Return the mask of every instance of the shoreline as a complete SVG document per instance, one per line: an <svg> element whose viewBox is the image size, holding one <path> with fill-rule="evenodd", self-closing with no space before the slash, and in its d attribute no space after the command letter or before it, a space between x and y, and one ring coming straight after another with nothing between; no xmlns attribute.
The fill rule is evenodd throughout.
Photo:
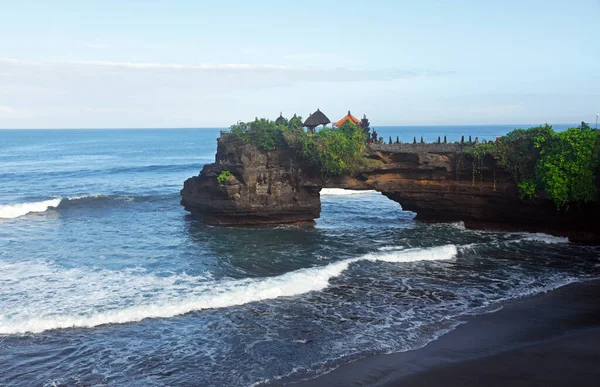
<svg viewBox="0 0 600 387"><path fill-rule="evenodd" d="M507 302L500 310L486 314L461 317L465 323L419 349L386 355L374 355L343 365L328 373L314 379L287 383L292 386L427 386L538 386L569 385L578 386L600 386L600 348L600 279L569 284L549 292Z"/></svg>

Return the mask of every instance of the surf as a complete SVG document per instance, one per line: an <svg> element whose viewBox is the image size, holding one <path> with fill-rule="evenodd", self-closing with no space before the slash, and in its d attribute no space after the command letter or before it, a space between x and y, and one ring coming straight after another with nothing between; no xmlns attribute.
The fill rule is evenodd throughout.
<svg viewBox="0 0 600 387"><path fill-rule="evenodd" d="M177 195L141 196L117 195L93 194L82 195L66 197L58 197L37 202L18 203L14 204L0 205L0 219L16 219L34 213L43 213L49 210L58 210L71 207L80 206L92 207L97 206L105 206L115 202L121 203L138 202L149 202Z"/></svg>
<svg viewBox="0 0 600 387"><path fill-rule="evenodd" d="M16 218L32 213L37 213L44 212L51 208L55 208L58 207L62 200L61 198L57 198L53 199L36 202L14 204L10 205L0 205L0 219L12 219Z"/></svg>
<svg viewBox="0 0 600 387"><path fill-rule="evenodd" d="M41 305L28 305L22 310L26 313L14 312L10 315L0 316L0 334L7 335L13 334L38 333L50 330L73 328L89 328L109 324L119 324L137 322L150 318L169 318L203 310L224 308L283 297L292 297L326 289L331 279L339 276L353 264L361 261L399 263L453 259L458 251L454 244L436 247L412 249L382 253L373 253L328 264L324 266L305 268L268 278L217 281L177 275L166 278L132 272L118 273L111 271L92 272L80 269L63 270L40 263L38 268L8 267L12 264L4 264L2 277L10 281L11 271L15 271L14 291L31 291L28 286L37 287L40 281L56 284L58 288L53 290L54 298L59 305L54 310L44 298L34 302ZM148 303L123 306L123 299L146 295L156 298ZM88 306L92 301L87 299L89 294L94 294L95 299L105 299L105 306L97 305L95 310L81 310L82 306ZM23 271L27 273L28 282L18 278ZM59 311L67 298L69 302L67 310ZM101 284L101 288L96 288L89 283ZM72 284L83 289L73 288ZM104 308L111 308L107 310L96 310Z"/></svg>

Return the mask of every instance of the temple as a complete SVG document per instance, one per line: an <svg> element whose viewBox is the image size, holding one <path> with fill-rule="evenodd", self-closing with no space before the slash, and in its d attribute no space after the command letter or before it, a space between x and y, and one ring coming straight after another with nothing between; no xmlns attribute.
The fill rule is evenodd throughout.
<svg viewBox="0 0 600 387"><path fill-rule="evenodd" d="M340 127L341 126L348 121L349 121L355 124L360 125L361 123L362 122L351 114L350 110L349 110L347 115L337 122L332 125L338 127Z"/></svg>
<svg viewBox="0 0 600 387"><path fill-rule="evenodd" d="M282 112L280 112L280 116L275 120L276 125L286 125L288 124L288 120L287 119L283 117Z"/></svg>
<svg viewBox="0 0 600 387"><path fill-rule="evenodd" d="M305 120L304 125L304 126L308 128L310 132L314 132L316 127L320 125L324 125L324 126L330 123L331 122L318 108L317 111L309 115L309 117Z"/></svg>

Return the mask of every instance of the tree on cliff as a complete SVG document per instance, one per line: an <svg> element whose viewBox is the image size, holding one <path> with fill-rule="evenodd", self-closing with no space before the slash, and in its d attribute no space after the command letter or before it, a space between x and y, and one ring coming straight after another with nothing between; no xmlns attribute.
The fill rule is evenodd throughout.
<svg viewBox="0 0 600 387"><path fill-rule="evenodd" d="M558 206L564 206L571 202L587 202L597 199L596 177L595 173L600 165L600 153L596 144L600 140L597 132L583 125L579 128L571 128L554 135L540 153L541 157L536 164L535 173L541 187L547 196L553 200Z"/></svg>
<svg viewBox="0 0 600 387"><path fill-rule="evenodd" d="M313 136L307 136L306 140L303 144L302 152L303 156L321 169L322 173L329 175L337 175L350 174L359 170L363 167L365 160L362 153L365 149L365 135L361 128L353 122L348 121L338 128L325 128Z"/></svg>
<svg viewBox="0 0 600 387"><path fill-rule="evenodd" d="M258 119L248 123L240 122L230 127L231 134L239 141L245 143L249 143L264 151L271 151L281 147L284 143L282 128L277 125L274 121L264 118Z"/></svg>
<svg viewBox="0 0 600 387"><path fill-rule="evenodd" d="M350 121L346 122L338 128L330 128L324 127L319 133L308 133L303 130L302 122L300 117L295 116L289 121L288 126L277 125L275 121L267 119L256 119L250 123L240 122L230 127L230 133L234 140L244 144L250 144L262 151L269 152L279 150L291 150L293 154L303 158L310 164L320 169L324 176L351 174L361 169L368 161L363 155L366 145L366 138L365 134L360 126Z"/></svg>
<svg viewBox="0 0 600 387"><path fill-rule="evenodd" d="M568 208L570 204L597 200L596 174L600 167L600 133L583 124L579 127L571 128L556 134L548 124L526 129L516 129L494 142L478 144L466 149L465 153L473 158L474 172L476 163L481 164L486 155L492 156L510 171L514 180L518 185L521 199L543 198L552 200L558 208Z"/></svg>

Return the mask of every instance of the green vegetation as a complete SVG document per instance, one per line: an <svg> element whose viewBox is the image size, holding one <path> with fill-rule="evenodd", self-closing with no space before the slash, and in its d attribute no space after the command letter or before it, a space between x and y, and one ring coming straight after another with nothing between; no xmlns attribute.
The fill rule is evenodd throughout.
<svg viewBox="0 0 600 387"><path fill-rule="evenodd" d="M234 175L230 172L231 171L226 170L223 170L219 175L217 178L217 182L220 184L222 184L230 177Z"/></svg>
<svg viewBox="0 0 600 387"><path fill-rule="evenodd" d="M273 121L264 118L258 119L258 117L255 121L247 123L241 122L231 126L230 131L239 142L251 144L264 151L272 151L279 148L284 144L283 135L283 131L289 128L286 126L278 125Z"/></svg>
<svg viewBox="0 0 600 387"><path fill-rule="evenodd" d="M535 197L536 189L536 185L534 180L530 179L525 179L518 184L519 189L520 197L523 200L530 200L534 198Z"/></svg>
<svg viewBox="0 0 600 387"><path fill-rule="evenodd" d="M481 163L486 154L494 157L509 170L518 186L521 198L525 200L540 197L552 200L559 208L568 207L570 203L587 202L597 198L596 173L600 165L600 132L590 128L588 124L582 123L581 127L571 128L555 134L550 125L544 125L528 129L516 129L495 142L475 145L464 151L473 159L474 177L476 163Z"/></svg>
<svg viewBox="0 0 600 387"><path fill-rule="evenodd" d="M535 167L535 173L538 178L540 186L548 197L552 199L558 206L564 206L571 202L588 202L596 199L597 193L595 178L595 173L599 165L600 158L598 132L590 129L571 128L565 131L555 134L554 138L542 149L540 158Z"/></svg>
<svg viewBox="0 0 600 387"><path fill-rule="evenodd" d="M347 122L339 128L331 128L325 127L316 133L304 132L301 117L295 115L286 125L278 125L273 121L262 118L248 123L240 122L232 126L230 130L236 141L247 144L251 144L264 151L272 151L278 149L289 149L312 165L318 168L324 175L332 175L353 174L366 166L368 162L363 155L366 145L366 140L363 128L351 122Z"/></svg>
<svg viewBox="0 0 600 387"><path fill-rule="evenodd" d="M324 128L313 135L308 135L303 143L302 150L302 155L308 160L319 167L323 172L333 175L339 175L356 172L364 166L363 152L366 147L366 143L363 130L357 125L348 121L339 128L334 129Z"/></svg>

